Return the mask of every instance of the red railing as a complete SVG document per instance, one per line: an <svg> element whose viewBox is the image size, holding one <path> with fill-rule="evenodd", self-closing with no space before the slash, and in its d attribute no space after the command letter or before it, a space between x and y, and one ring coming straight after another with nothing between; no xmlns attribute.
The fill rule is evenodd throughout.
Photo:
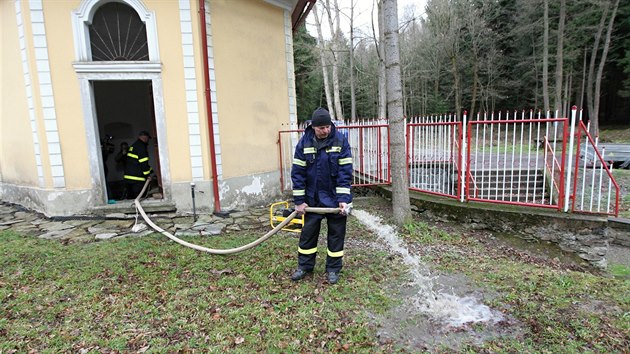
<svg viewBox="0 0 630 354"><path fill-rule="evenodd" d="M407 152L409 188L416 191L453 198L459 198L461 175L460 161L461 153L461 133L462 123L457 121L453 115L430 117L430 121L419 123L407 123Z"/></svg>
<svg viewBox="0 0 630 354"><path fill-rule="evenodd" d="M541 118L541 113L521 111L495 115L477 115L477 119L468 122L467 135L467 169L466 200L533 207L554 208L561 208L561 202L554 203L547 179L551 178L551 185L561 185L564 169L559 164L557 173L547 174L544 169L549 151L555 151L558 141L562 144L560 150L564 151L568 133L568 118ZM476 182L474 192L471 192L470 181ZM538 147L543 148L542 154ZM552 137L551 143L547 137ZM551 159L555 158L552 152Z"/></svg>
<svg viewBox="0 0 630 354"><path fill-rule="evenodd" d="M604 151L600 152L598 148L598 139L591 136L588 131L589 130L580 119L577 136L577 146L575 160L574 180L571 210L576 213L618 215L619 209L620 188L618 184L615 180L612 173L612 164L608 164L603 157ZM584 152L581 151L582 145L583 134L584 136Z"/></svg>
<svg viewBox="0 0 630 354"><path fill-rule="evenodd" d="M549 197L550 201L550 205L553 205L554 196L553 194L554 190L557 193L558 197L556 205L559 210L561 209L563 200L564 182L563 178L564 174L564 170L561 164L559 163L554 150L545 135L544 139L545 159L545 165L546 175L550 176L551 180L549 184L554 188L550 188L550 193Z"/></svg>
<svg viewBox="0 0 630 354"><path fill-rule="evenodd" d="M588 135L588 128L579 121L577 135L571 126L577 119L577 111L574 107L571 118L543 116L541 112L527 111L477 115L476 119L459 121L452 115L411 118L406 128L407 170L410 190L461 200L555 209L560 211L610 215L618 215L620 191L608 165L597 148L597 140ZM352 152L354 173L353 186L391 184L390 145L389 127L386 121L350 123L337 128L348 137ZM304 131L299 129L279 132L278 143L280 147L280 184L283 192L291 189L290 173L294 148ZM578 141L573 159L573 141L576 136ZM583 134L585 143L579 144Z"/></svg>
<svg viewBox="0 0 630 354"><path fill-rule="evenodd" d="M352 151L354 172L352 186L358 186L391 184L391 173L389 145L389 126L385 124L372 124L368 123L362 125L342 126L336 128L348 138ZM293 159L293 154L295 146L303 134L303 129L279 131L278 136L280 171L280 183L282 192L291 190L290 172Z"/></svg>

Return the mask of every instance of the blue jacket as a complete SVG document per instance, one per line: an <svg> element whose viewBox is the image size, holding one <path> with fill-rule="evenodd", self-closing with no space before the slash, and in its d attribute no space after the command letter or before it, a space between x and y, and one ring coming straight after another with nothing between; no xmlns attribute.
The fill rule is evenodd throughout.
<svg viewBox="0 0 630 354"><path fill-rule="evenodd" d="M310 207L338 207L340 202L348 203L352 202L351 188L353 168L350 146L345 136L337 130L333 123L329 135L323 142L317 143L314 129L310 126L305 129L305 133L296 146L291 173L293 189L294 204L298 205L306 202Z"/></svg>

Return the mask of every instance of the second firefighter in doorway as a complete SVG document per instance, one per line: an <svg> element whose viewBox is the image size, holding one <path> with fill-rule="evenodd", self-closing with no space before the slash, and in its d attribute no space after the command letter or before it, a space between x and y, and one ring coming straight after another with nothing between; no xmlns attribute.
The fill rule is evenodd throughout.
<svg viewBox="0 0 630 354"><path fill-rule="evenodd" d="M124 178L127 189L127 198L135 199L140 193L147 179L148 178L152 178L153 170L149 164L149 160L147 146L151 136L147 131L141 131L138 136L138 138L128 149L124 166Z"/></svg>
<svg viewBox="0 0 630 354"><path fill-rule="evenodd" d="M327 110L323 108L319 108L313 112L311 125L306 128L303 136L296 146L291 174L295 209L299 215L304 215L306 207L316 207L341 208L341 213L320 214L310 213L306 214L300 237L298 251L298 268L292 276L292 280L298 281L314 271L318 240L322 220L326 218L328 227L326 269L327 279L330 284L334 284L338 282L342 264L347 216L345 212L352 201L351 189L352 177L352 159L350 146L346 137L336 129Z"/></svg>

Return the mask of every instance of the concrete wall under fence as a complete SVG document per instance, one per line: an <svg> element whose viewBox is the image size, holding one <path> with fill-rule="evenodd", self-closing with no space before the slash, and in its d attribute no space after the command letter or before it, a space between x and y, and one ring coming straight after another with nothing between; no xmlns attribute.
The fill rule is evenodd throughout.
<svg viewBox="0 0 630 354"><path fill-rule="evenodd" d="M568 214L523 207L485 203L460 203L454 200L418 193L410 192L411 204L426 211L427 217L445 219L449 221L469 224L476 229L481 229L493 232L509 234L527 240L547 241L556 244L564 251L573 253L597 269L605 269L607 265L606 255L610 243L614 241L614 234L606 217L574 214ZM386 196L391 196L391 191L383 187L377 188Z"/></svg>

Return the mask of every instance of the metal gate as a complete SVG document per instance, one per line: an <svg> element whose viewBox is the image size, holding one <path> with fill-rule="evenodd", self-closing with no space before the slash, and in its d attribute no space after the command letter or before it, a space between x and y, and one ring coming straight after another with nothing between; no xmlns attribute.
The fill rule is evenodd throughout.
<svg viewBox="0 0 630 354"><path fill-rule="evenodd" d="M407 170L410 190L457 199L463 202L470 201L552 209L567 212L613 215L618 215L620 190L612 174L613 164L605 161L597 140L592 138L574 105L570 117L551 117L549 113L519 111L493 114L480 114L469 120L465 113L462 122L452 115L414 117L409 120L406 131ZM348 138L352 150L354 174L353 186L383 185L391 183L389 124L384 120L348 123L337 128ZM291 189L290 173L294 149L304 130L279 131L280 169L281 187L283 191Z"/></svg>
<svg viewBox="0 0 630 354"><path fill-rule="evenodd" d="M389 124L376 121L353 125L341 125L336 128L347 137L351 148L353 163L353 186L364 186L390 184L391 180L389 130ZM291 190L291 168L295 146L303 134L304 129L280 131L278 137L280 168L280 182L282 192Z"/></svg>

